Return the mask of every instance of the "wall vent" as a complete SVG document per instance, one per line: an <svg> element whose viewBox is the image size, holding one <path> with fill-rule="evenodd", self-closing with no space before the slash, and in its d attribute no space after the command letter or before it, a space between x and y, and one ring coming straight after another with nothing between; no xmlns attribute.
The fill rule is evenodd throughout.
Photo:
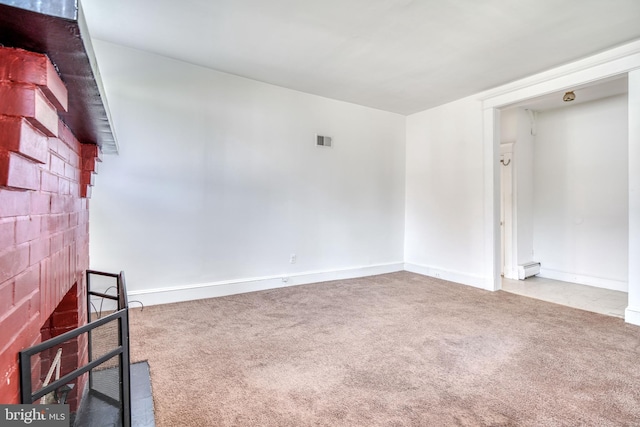
<svg viewBox="0 0 640 427"><path fill-rule="evenodd" d="M319 146L331 147L332 145L332 138L327 136L317 135L316 136L316 145Z"/></svg>

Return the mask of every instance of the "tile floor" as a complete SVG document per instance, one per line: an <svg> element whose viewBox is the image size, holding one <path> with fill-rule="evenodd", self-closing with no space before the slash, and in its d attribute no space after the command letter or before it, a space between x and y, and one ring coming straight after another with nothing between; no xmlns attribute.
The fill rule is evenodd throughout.
<svg viewBox="0 0 640 427"><path fill-rule="evenodd" d="M607 315L624 318L624 312L627 306L627 293L572 283L548 279L535 276L522 281L502 278L502 290L529 297Z"/></svg>

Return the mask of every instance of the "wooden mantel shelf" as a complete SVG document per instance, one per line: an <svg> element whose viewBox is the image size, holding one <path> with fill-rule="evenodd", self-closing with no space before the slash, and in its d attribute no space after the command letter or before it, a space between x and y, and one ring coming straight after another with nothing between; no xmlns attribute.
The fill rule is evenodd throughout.
<svg viewBox="0 0 640 427"><path fill-rule="evenodd" d="M78 140L84 143L93 143L98 145L104 153L117 153L118 149L117 141L113 132L107 103L89 35L79 1L75 0L0 0L0 44L6 47L15 47L47 55L57 69L68 90L69 107L67 112L61 112L60 117L72 131Z"/></svg>

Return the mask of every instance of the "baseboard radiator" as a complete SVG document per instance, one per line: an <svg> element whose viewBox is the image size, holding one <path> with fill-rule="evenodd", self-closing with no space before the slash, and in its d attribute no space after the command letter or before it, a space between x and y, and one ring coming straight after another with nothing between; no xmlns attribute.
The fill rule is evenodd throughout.
<svg viewBox="0 0 640 427"><path fill-rule="evenodd" d="M518 279L521 280L534 276L540 273L540 269L541 265L539 262L532 262L524 264L518 266Z"/></svg>

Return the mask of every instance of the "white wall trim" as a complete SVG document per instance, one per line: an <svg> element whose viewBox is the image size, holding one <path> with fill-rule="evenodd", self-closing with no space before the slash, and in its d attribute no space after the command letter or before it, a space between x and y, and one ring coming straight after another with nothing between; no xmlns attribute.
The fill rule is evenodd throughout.
<svg viewBox="0 0 640 427"><path fill-rule="evenodd" d="M484 108L497 107L509 102L507 98L511 98L516 91L522 100L543 94L541 93L530 93L528 97L526 92L537 85L555 80L562 81L568 86L576 86L576 77L582 73L583 80L579 83L586 83L618 75L629 71L638 67L637 62L637 57L640 53L640 41L635 41L573 62L485 91L480 94L479 99L485 101ZM559 89L550 89L547 93L552 92Z"/></svg>
<svg viewBox="0 0 640 427"><path fill-rule="evenodd" d="M458 283L477 288L494 291L493 287L488 287L484 277L472 275L456 271L446 270L441 268L419 264L409 263L404 263L404 270L414 273Z"/></svg>
<svg viewBox="0 0 640 427"><path fill-rule="evenodd" d="M537 276L544 278L568 282L591 286L606 289L624 292L627 292L628 285L626 281L602 278L591 276L579 275L562 271L542 268Z"/></svg>
<svg viewBox="0 0 640 427"><path fill-rule="evenodd" d="M607 79L622 75L640 67L640 53L636 53L631 56L617 59L610 62L603 63L599 63L593 67L581 68L572 72L558 76L545 78L539 81L491 98L481 98L484 108L498 108L544 95Z"/></svg>
<svg viewBox="0 0 640 427"><path fill-rule="evenodd" d="M630 306L626 308L625 313L625 322L636 325L640 326L640 307L632 307Z"/></svg>
<svg viewBox="0 0 640 427"><path fill-rule="evenodd" d="M485 283L482 287L489 290L499 290L501 286L500 274L501 270L501 265L500 253L501 249L500 234L500 165L499 161L500 131L500 110L493 108L484 108L483 113L483 145L484 225L485 251Z"/></svg>
<svg viewBox="0 0 640 427"><path fill-rule="evenodd" d="M507 278L518 279L518 273L517 216L517 192L516 177L517 167L516 163L515 142L500 143L500 155L501 159L500 174L500 181L499 185L501 194L500 212L504 214L504 223L501 227L504 233L504 238L500 237L503 244L502 252L504 257L504 265L501 265L502 275ZM502 207L502 202L505 195L504 192L511 197L511 203L506 203ZM504 180L508 180L508 187L503 188ZM505 158L508 159L508 165L501 163Z"/></svg>
<svg viewBox="0 0 640 427"><path fill-rule="evenodd" d="M363 277L402 271L405 267L403 262L390 263L346 268L337 270L315 271L292 274L237 279L205 283L140 290L135 290L128 292L130 301L140 301L146 306L217 297L264 290L314 283Z"/></svg>

